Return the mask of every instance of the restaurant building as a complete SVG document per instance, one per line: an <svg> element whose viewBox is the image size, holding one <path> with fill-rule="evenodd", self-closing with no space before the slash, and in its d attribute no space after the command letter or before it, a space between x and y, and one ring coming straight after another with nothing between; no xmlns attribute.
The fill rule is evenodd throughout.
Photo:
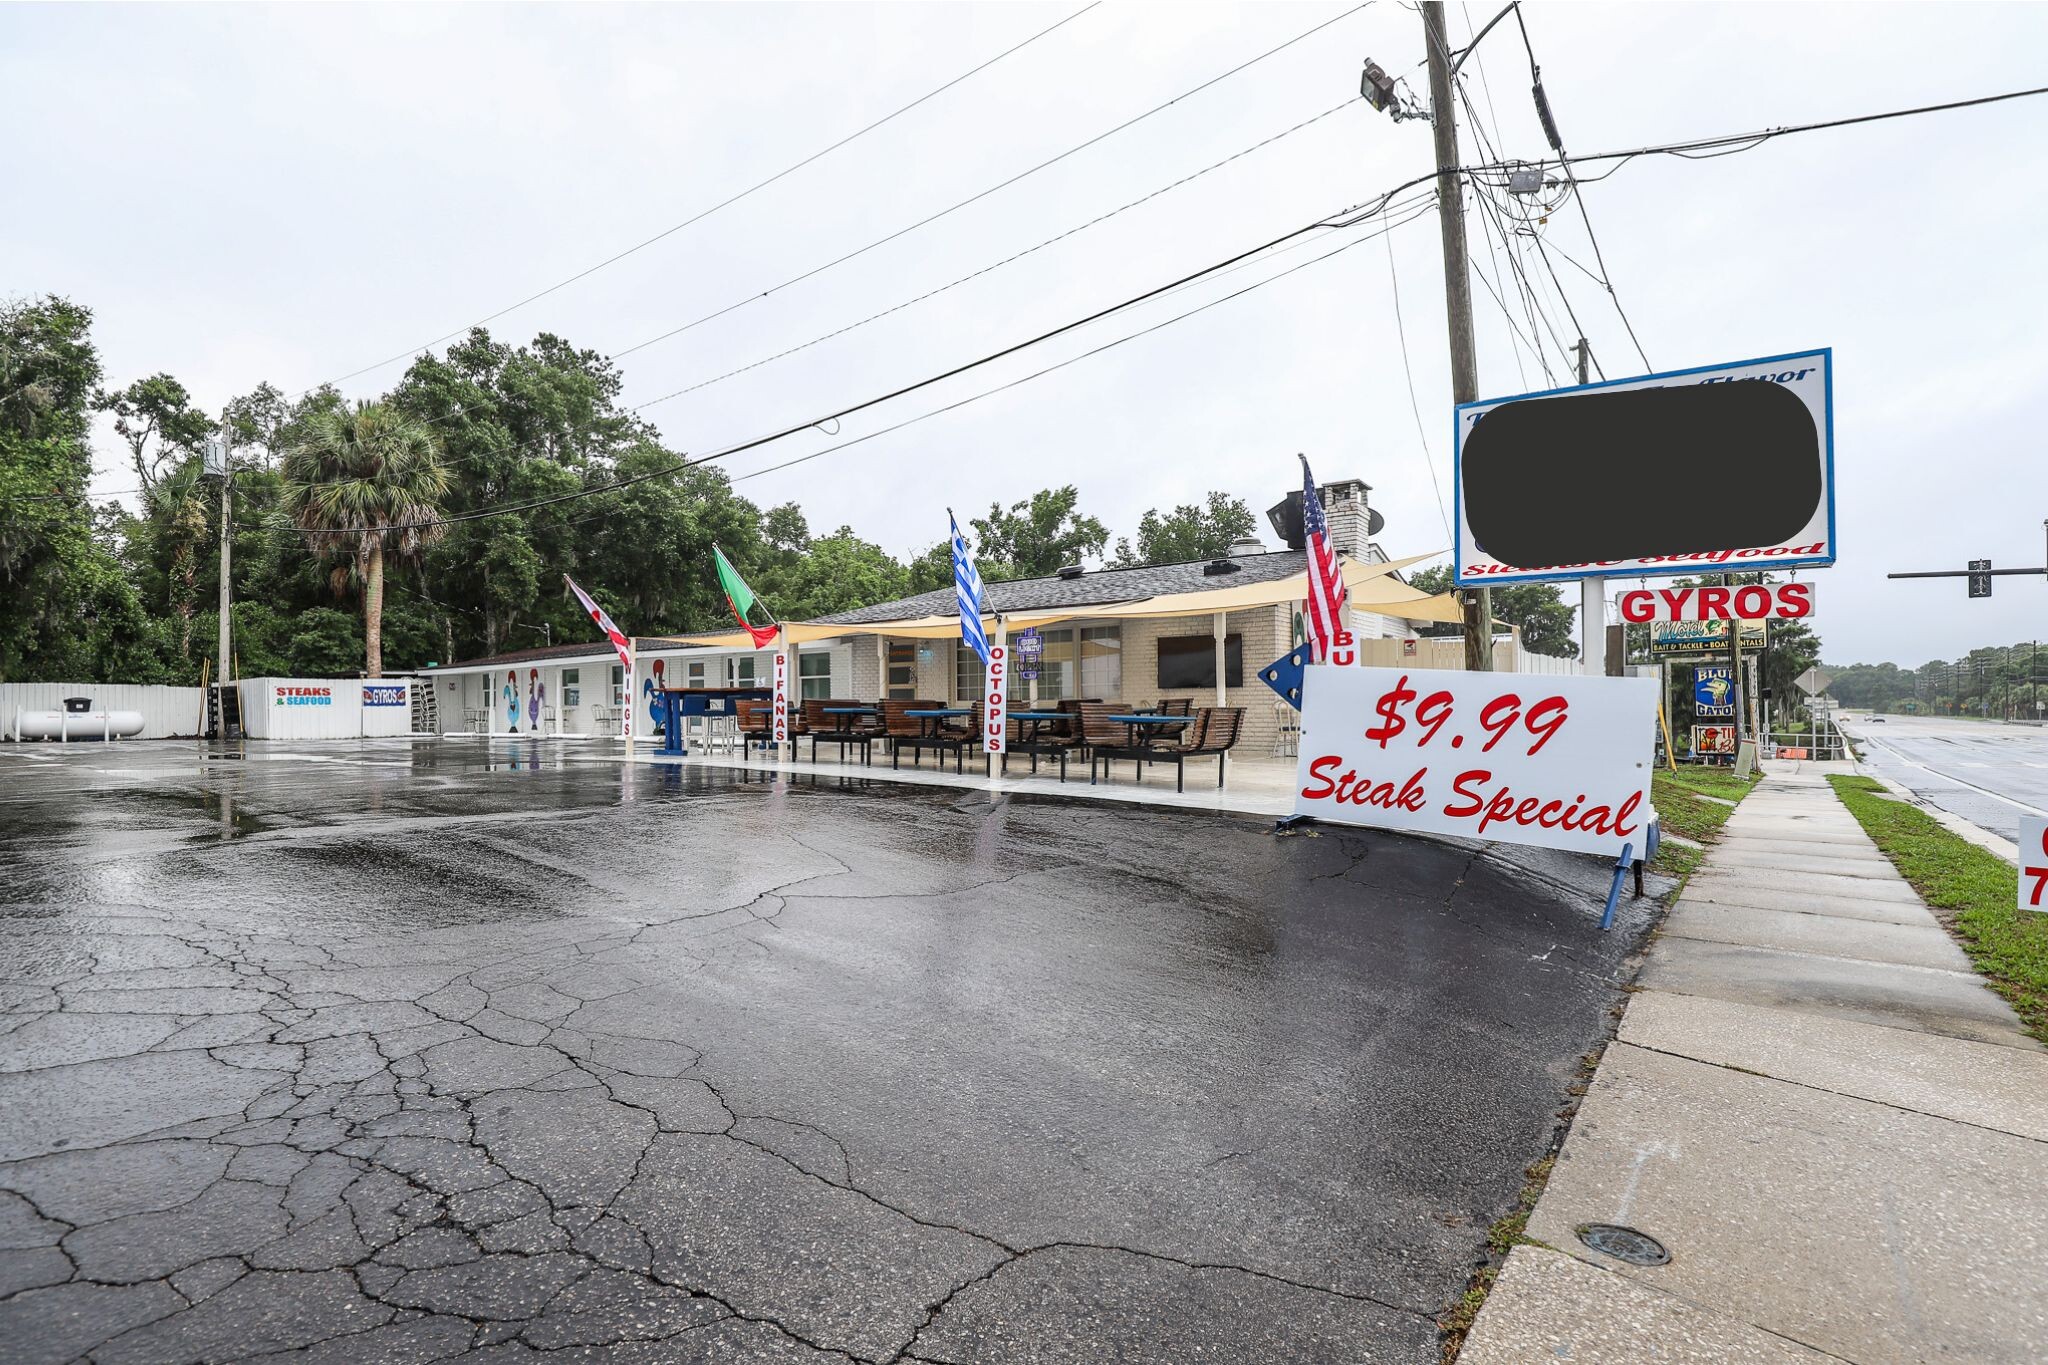
<svg viewBox="0 0 2048 1365"><path fill-rule="evenodd" d="M1304 638L1305 550L1246 540L1219 559L1132 568L1066 569L1052 576L987 583L987 605L1012 642L1013 697L1045 704L1074 697L1139 703L1184 697L1196 705L1243 706L1247 715L1240 750L1251 756L1275 751L1288 712L1256 673ZM961 705L982 699L982 662L960 641L955 593L947 588L788 625L798 695L813 698L912 698ZM536 724L543 733L617 734L624 670L602 640L506 653L434 669L422 678L435 688L441 729L532 733ZM1410 641L1421 623L1458 620L1455 603L1407 586L1398 570L1436 555L1392 562L1370 538L1369 486L1351 479L1320 490L1331 539L1345 566L1349 628L1360 641ZM771 657L738 631L726 635L637 638L641 687L767 686ZM1036 634L1035 666L1025 633Z"/></svg>

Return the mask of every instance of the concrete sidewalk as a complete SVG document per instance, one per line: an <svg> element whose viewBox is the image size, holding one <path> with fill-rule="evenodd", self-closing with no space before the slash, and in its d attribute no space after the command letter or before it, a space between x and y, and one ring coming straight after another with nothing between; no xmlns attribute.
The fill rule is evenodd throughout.
<svg viewBox="0 0 2048 1365"><path fill-rule="evenodd" d="M2048 1351L2048 1053L2031 1040L1828 788L1822 772L1848 765L1780 767L1741 805L1669 916L1526 1230L1535 1242L1512 1252L1459 1358L1467 1365L1537 1362L1941 1361L2036 1362ZM1576 1234L1587 1223L1615 1223L1651 1235L1669 1250L1669 1264L1638 1267L1589 1249Z"/></svg>

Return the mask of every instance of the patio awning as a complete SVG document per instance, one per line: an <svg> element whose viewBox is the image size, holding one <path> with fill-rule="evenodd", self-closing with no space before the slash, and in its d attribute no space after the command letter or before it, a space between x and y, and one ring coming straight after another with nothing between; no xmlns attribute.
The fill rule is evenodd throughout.
<svg viewBox="0 0 2048 1365"><path fill-rule="evenodd" d="M1157 596L1128 603L1086 608L1085 615L1127 619L1174 616L1195 616L1303 601L1307 593L1307 571L1286 578L1238 586ZM1397 571L1444 554L1442 550L1381 563L1370 563L1346 557L1342 565L1347 594L1352 606L1376 608L1383 602L1419 603L1434 600L1428 595L1391 579Z"/></svg>

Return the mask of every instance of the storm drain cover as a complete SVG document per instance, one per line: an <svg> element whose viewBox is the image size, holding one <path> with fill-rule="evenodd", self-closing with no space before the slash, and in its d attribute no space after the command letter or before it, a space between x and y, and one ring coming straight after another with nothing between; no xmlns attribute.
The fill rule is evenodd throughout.
<svg viewBox="0 0 2048 1365"><path fill-rule="evenodd" d="M1576 1230L1579 1240L1588 1247L1603 1254L1633 1265L1658 1266L1670 1263L1670 1253L1660 1242L1646 1234L1631 1228L1611 1224L1593 1223L1579 1226Z"/></svg>

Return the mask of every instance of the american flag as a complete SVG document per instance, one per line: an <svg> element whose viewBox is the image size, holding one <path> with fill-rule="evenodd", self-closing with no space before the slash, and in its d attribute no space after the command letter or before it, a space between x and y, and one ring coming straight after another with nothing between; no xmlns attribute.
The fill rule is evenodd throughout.
<svg viewBox="0 0 2048 1365"><path fill-rule="evenodd" d="M1330 544L1327 525L1315 482L1305 457L1301 456L1304 478L1303 505L1303 528L1307 560L1307 613L1315 662L1325 662L1336 637L1343 629L1342 611L1347 595L1339 557Z"/></svg>
<svg viewBox="0 0 2048 1365"><path fill-rule="evenodd" d="M630 667L629 642L605 611L594 602L584 590L565 574L565 581L590 617L607 636L617 652L622 665Z"/></svg>
<svg viewBox="0 0 2048 1365"><path fill-rule="evenodd" d="M980 618L985 610L985 595L982 581L958 526L949 508L954 579L960 615L963 641L976 653L986 666L989 658L989 643Z"/></svg>

